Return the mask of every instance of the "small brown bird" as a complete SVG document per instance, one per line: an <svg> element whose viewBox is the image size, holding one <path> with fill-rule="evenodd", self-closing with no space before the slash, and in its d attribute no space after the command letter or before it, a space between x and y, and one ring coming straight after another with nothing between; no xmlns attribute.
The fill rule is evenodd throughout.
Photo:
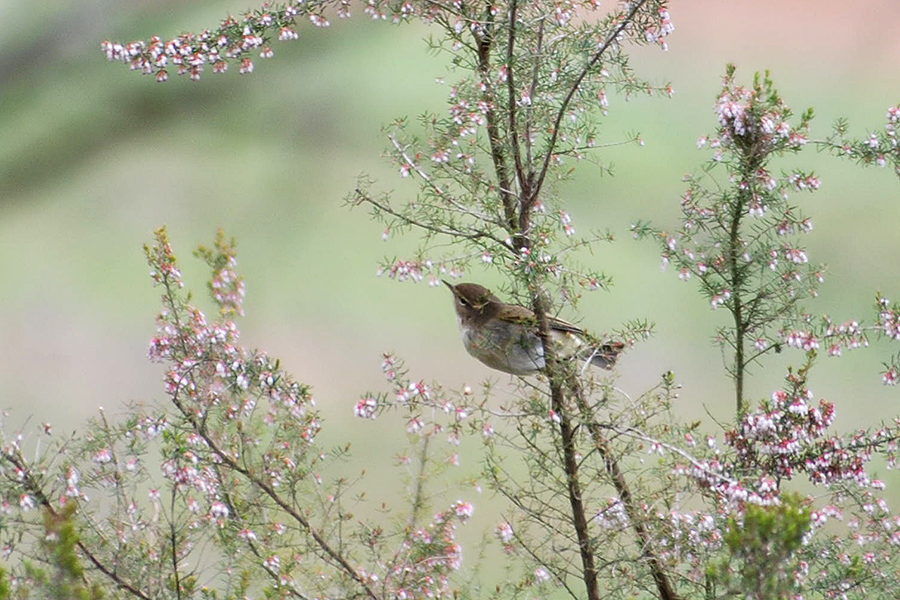
<svg viewBox="0 0 900 600"><path fill-rule="evenodd" d="M455 285L442 281L453 293L458 322L464 345L469 354L491 368L515 375L532 375L545 368L542 343L538 333L538 326L534 312L522 306L504 303L488 289L478 284L462 283ZM595 366L611 370L624 346L621 342L606 343L596 347L588 347L583 329L560 319L548 316L551 336L561 356L566 357L578 355Z"/></svg>

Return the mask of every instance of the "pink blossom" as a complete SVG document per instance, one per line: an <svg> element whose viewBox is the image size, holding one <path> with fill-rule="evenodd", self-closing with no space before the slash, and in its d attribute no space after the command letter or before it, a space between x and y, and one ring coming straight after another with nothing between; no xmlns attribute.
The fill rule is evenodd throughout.
<svg viewBox="0 0 900 600"><path fill-rule="evenodd" d="M513 527L507 522L502 522L496 526L495 531L496 534L503 544L508 544L511 542L514 536Z"/></svg>
<svg viewBox="0 0 900 600"><path fill-rule="evenodd" d="M111 452L109 448L104 448L94 453L93 457L93 461L99 464L105 464L111 462L113 457Z"/></svg>
<svg viewBox="0 0 900 600"><path fill-rule="evenodd" d="M354 413L357 417L369 419L375 419L377 416L378 403L374 397L365 397L358 402L355 407Z"/></svg>
<svg viewBox="0 0 900 600"><path fill-rule="evenodd" d="M455 513L463 522L469 518L474 514L474 506L470 503L465 501L459 500L453 506Z"/></svg>

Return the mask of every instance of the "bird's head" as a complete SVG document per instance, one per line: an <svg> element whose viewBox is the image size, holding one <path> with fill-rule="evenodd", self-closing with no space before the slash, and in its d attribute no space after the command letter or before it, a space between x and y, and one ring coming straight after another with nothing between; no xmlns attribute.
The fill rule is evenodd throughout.
<svg viewBox="0 0 900 600"><path fill-rule="evenodd" d="M480 285L472 283L462 283L454 285L442 279L442 281L453 293L456 312L461 324L466 325L479 322L494 316L504 304L490 290Z"/></svg>

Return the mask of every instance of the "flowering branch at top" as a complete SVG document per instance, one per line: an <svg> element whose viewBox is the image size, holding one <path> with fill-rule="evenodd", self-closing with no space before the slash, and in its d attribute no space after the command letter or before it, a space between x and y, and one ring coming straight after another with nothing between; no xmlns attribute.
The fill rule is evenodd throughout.
<svg viewBox="0 0 900 600"><path fill-rule="evenodd" d="M208 283L208 288L213 298L220 308L223 317L244 316L243 303L245 292L243 279L236 274L235 270L237 262L234 250L234 240L226 241L223 230L219 230L212 250L204 247L197 248L196 255L204 259L211 268L213 272L211 279Z"/></svg>
<svg viewBox="0 0 900 600"><path fill-rule="evenodd" d="M416 259L392 262L384 271L417 281L430 271L434 280L436 264L460 274L473 259L496 268L508 267L527 278L541 273L590 290L603 287L609 280L597 271L564 265L563 254L605 236L597 235L576 239L571 216L563 207L544 208L554 199L540 192L546 174L552 182L567 157L584 158L586 149L598 147L596 125L589 116L596 110L606 114L612 89L633 93L673 92L668 85L658 88L636 78L627 63L625 44L653 44L664 49L674 28L664 0L627 1L598 19L583 21L575 15L597 11L597 0L563 0L550 5L517 3L484 6L431 0L369 0L360 4L372 18L399 23L416 17L443 30L435 45L454 55L454 62L465 75L452 86L447 117L430 119L427 152L409 152L410 142L391 136L403 175L416 174L424 180L422 197L409 207L395 207L360 188L350 203L369 202L385 224L385 236L405 228L422 229L427 242L436 236L466 240L468 247L463 256L428 259L424 249ZM167 41L159 37L129 43L103 42L103 49L109 59L123 62L164 82L172 68L197 80L207 67L220 74L236 61L242 72L252 72L254 55L272 56L271 41L297 39L299 19L308 18L317 27L329 24L324 14L333 9L342 17L350 16L350 0L297 0L275 3L223 20L217 28L184 34ZM497 202L519 194L521 215L512 218L511 205ZM491 156L495 173L479 164L483 156ZM527 246L520 248L521 228L533 238ZM552 247L558 234L563 241L560 250ZM423 165L422 156L431 157L431 167Z"/></svg>
<svg viewBox="0 0 900 600"><path fill-rule="evenodd" d="M270 57L273 53L268 44L274 32L281 41L295 39L299 36L294 28L296 19L305 15L315 24L322 26L329 25L320 12L331 2L315 2L307 4L298 0L277 8L265 6L259 10L245 13L239 21L230 16L222 21L216 30L205 30L199 33L186 33L167 41L155 36L148 41L137 41L124 44L117 42L104 41L101 46L108 59L128 63L132 70L138 70L145 74L155 74L157 81L162 82L168 80L168 69L175 67L179 75L188 74L193 81L199 79L206 65L211 65L214 73L222 73L227 70L229 61L240 61L240 73L252 72L253 64L250 54L257 49L260 57Z"/></svg>
<svg viewBox="0 0 900 600"><path fill-rule="evenodd" d="M206 29L198 33L185 33L166 41L159 37L125 43L105 41L100 46L108 59L129 64L130 68L155 77L161 83L168 79L169 69L175 67L179 75L187 74L193 80L199 79L206 65L211 65L214 73L227 72L229 62L240 62L239 73L253 72L252 53L263 59L274 55L270 44L272 40L287 41L298 39L297 20L305 18L318 27L327 27L331 25L324 13L333 8L340 18L351 17L350 0L292 0L286 3L264 3L260 9L246 11L240 18L226 17L215 30ZM428 22L436 20L453 21L458 32L468 28L475 30L482 27L458 1L450 4L428 0L369 0L362 2L363 12L373 19L400 23L417 16ZM668 13L664 11L656 22L642 24L646 41L666 48L666 39L673 29ZM568 23L580 8L596 9L599 4L596 0L580 2L565 0L556 4L554 20L559 26ZM491 12L495 14L498 9L494 6Z"/></svg>
<svg viewBox="0 0 900 600"><path fill-rule="evenodd" d="M349 3L345 0L293 0L289 3L274 5L264 4L262 8L244 13L239 19L229 16L214 30L207 29L199 33L186 33L166 41L156 35L148 40L125 43L104 41L101 46L108 59L128 63L133 70L156 76L157 81L163 82L168 79L168 70L175 66L179 75L187 74L193 80L199 79L206 65L211 65L213 73L224 73L228 68L229 62L240 62L240 73L251 73L254 67L251 56L255 51L260 58L269 58L274 54L269 44L274 37L283 42L299 38L296 28L296 19L307 18L314 26L325 27L331 25L323 12L334 5L340 17L349 17ZM398 6L395 18L402 18L404 14L403 6ZM376 11L375 4L369 4L366 12Z"/></svg>

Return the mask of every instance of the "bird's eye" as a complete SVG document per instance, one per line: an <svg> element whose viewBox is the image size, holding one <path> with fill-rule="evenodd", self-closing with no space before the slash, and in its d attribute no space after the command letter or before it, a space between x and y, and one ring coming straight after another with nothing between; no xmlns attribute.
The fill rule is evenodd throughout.
<svg viewBox="0 0 900 600"><path fill-rule="evenodd" d="M460 305L464 306L468 306L468 302L463 298L462 297L458 297L458 302L459 300Z"/></svg>

